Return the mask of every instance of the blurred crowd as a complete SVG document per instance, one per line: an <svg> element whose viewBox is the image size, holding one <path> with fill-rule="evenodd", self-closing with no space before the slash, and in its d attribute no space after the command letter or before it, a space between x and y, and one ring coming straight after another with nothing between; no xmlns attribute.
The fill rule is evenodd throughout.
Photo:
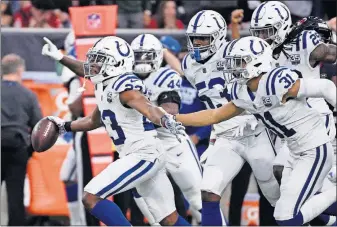
<svg viewBox="0 0 337 227"><path fill-rule="evenodd" d="M1 1L1 27L15 27L19 28L24 27L47 28L66 28L71 27L70 18L68 9L72 6L107 5L115 4L118 5L118 28L149 28L155 29L159 28L168 29L184 29L190 19L197 11L206 9L215 10L224 16L225 20L229 23L231 22L231 12L237 9L242 9L242 17L240 17L240 23L241 29L248 29L252 11L263 1L257 0L228 0L224 1L214 0L115 0L29 0L25 1L15 0L7 1ZM325 19L329 19L335 17L335 2L327 0L315 0L287 1L283 1L290 9L294 21L307 16L312 15L318 16Z"/></svg>

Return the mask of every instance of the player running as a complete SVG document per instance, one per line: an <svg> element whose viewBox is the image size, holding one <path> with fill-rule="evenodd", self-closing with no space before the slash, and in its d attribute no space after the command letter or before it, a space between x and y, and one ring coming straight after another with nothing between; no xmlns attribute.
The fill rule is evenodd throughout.
<svg viewBox="0 0 337 227"><path fill-rule="evenodd" d="M177 136L184 133L183 127L161 109L153 105L146 96L146 89L142 81L133 74L134 54L132 49L123 39L113 36L99 39L87 53L87 61L84 63L67 57L58 51L55 45L45 38L46 43L42 50L42 54L59 61L78 75L86 75L95 85L95 94L97 106L91 115L75 121L65 122L58 118L48 117L58 125L61 133L65 131L89 131L100 127L102 121L108 134L113 140L121 158L112 163L88 183L84 189L84 195L82 200L86 209L106 225L113 226L130 225L116 204L105 199L110 196L136 187L138 192L145 200L156 221L163 225L190 225L175 210L173 189L165 172L165 162L163 146L158 138L153 124L145 119L148 118L153 122L170 130L170 132Z"/></svg>
<svg viewBox="0 0 337 227"><path fill-rule="evenodd" d="M301 72L300 76L305 79L310 78L320 79L320 63L325 62L332 63L336 62L336 45L331 44L332 33L326 22L318 18L310 17L304 18L293 26L289 9L283 3L276 1L269 1L259 5L252 14L250 31L252 35L263 39L271 45L273 52L274 64L277 66L287 66ZM320 113L321 117L324 122L333 145L336 145L336 138L335 140L336 130L332 112L323 98L308 98L308 104ZM282 151L275 161L276 166L284 163L287 157L288 151L284 146ZM282 175L282 167L276 167L275 176L280 179ZM334 153L336 153L336 146L334 146Z"/></svg>
<svg viewBox="0 0 337 227"><path fill-rule="evenodd" d="M150 101L155 105L161 107L167 112L171 114L178 114L181 103L180 93L181 77L176 71L166 67L161 67L163 59L163 48L161 42L154 36L150 34L141 34L132 41L131 46L135 55L135 62L133 71L138 78L142 79L147 89ZM182 139L180 144L174 135L167 129L163 127L157 127L158 137L162 142L166 151L167 160L166 167L167 171L172 177L181 190L184 196L189 203L192 215L196 218L197 222L201 222L201 193L200 188L202 176L202 172L197 153L194 145L187 136ZM148 211L147 207L142 198L136 195L135 200L137 204L148 219L150 224L153 224L151 215Z"/></svg>
<svg viewBox="0 0 337 227"><path fill-rule="evenodd" d="M290 154L284 170L288 172L282 180L280 199L276 202L274 216L280 226L288 225L299 226L308 222L323 212L336 201L336 187L315 195L322 186L323 182L331 167L333 149L324 124L318 112L307 106L306 97L324 98L336 108L336 88L332 81L321 79L299 79L298 73L290 68L284 67L272 68L272 48L263 40L256 37L246 37L238 40L226 51L224 61L226 82L234 82L231 91L232 101L222 107L212 110L207 110L185 115L176 114L176 119L185 125L194 126L203 126L226 121L240 114L246 110L250 112L266 126L280 137L285 139L290 150Z"/></svg>
<svg viewBox="0 0 337 227"><path fill-rule="evenodd" d="M279 197L279 186L273 174L272 165L275 155L268 133L262 123L257 125L254 115L245 115L239 116L225 122L218 122L213 125L214 130L217 137L215 144L205 151L208 156L206 163L205 162L201 188L202 194L202 225L222 225L226 224L220 208L220 200L224 191L227 186L238 173L246 160L250 164L257 181L264 195L273 207ZM198 95L208 109L216 109L228 103L231 99L226 87L223 72L224 65L219 62L223 57L226 50L231 49L236 41L227 44L226 37L227 26L224 19L219 13L209 10L205 10L197 13L189 22L186 33L188 37L188 44L189 54L185 56L182 62L182 69L185 76L189 81L198 91Z"/></svg>

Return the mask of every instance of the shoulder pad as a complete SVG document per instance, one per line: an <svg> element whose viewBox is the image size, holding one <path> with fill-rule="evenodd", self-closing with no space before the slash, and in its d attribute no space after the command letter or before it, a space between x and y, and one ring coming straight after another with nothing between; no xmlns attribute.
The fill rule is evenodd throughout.
<svg viewBox="0 0 337 227"><path fill-rule="evenodd" d="M311 30L312 31L305 30L298 35L295 40L296 46L296 51L304 51L308 53L311 53L316 47L318 45L321 43L322 43L320 35L316 32L317 31Z"/></svg>
<svg viewBox="0 0 337 227"><path fill-rule="evenodd" d="M112 84L111 88L117 92L118 93L119 93L130 90L136 90L140 91L145 94L146 93L146 89L144 83L143 85L143 81L133 74L125 74L120 76L112 83Z"/></svg>
<svg viewBox="0 0 337 227"><path fill-rule="evenodd" d="M189 60L187 60L191 57L190 56L188 52L184 57L181 63L181 69L184 73L185 71L186 69L187 71Z"/></svg>
<svg viewBox="0 0 337 227"><path fill-rule="evenodd" d="M266 93L269 96L275 95L276 96L281 100L282 100L283 95L287 93L288 91L297 80L298 78L298 74L294 71L286 67L278 67L271 71L267 77L267 79L265 83Z"/></svg>
<svg viewBox="0 0 337 227"><path fill-rule="evenodd" d="M180 88L181 81L180 77L181 78L177 72L172 69L168 68L163 68L163 69L159 71L156 78L154 79L153 84L153 85L163 89L168 88L174 89L174 88L178 86ZM176 82L173 84L170 82L174 80ZM179 81L178 85L176 85L177 81Z"/></svg>

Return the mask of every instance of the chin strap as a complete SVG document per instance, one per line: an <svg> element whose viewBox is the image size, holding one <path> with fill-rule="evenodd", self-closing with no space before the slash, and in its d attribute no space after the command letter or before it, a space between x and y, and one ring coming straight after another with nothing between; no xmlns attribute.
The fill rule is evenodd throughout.
<svg viewBox="0 0 337 227"><path fill-rule="evenodd" d="M82 93L86 90L85 85L86 87L87 76L84 76L84 81L82 87L78 88L77 91L78 93Z"/></svg>

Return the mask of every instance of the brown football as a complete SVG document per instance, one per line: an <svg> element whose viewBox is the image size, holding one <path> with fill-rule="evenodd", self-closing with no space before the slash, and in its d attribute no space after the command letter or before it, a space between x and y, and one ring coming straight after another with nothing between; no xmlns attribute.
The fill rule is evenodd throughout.
<svg viewBox="0 0 337 227"><path fill-rule="evenodd" d="M45 118L41 119L35 126L33 130L31 135L31 139L32 145L35 151L40 152L46 151L47 150L53 146L57 140L59 135L59 130L56 124L48 119L46 116Z"/></svg>

